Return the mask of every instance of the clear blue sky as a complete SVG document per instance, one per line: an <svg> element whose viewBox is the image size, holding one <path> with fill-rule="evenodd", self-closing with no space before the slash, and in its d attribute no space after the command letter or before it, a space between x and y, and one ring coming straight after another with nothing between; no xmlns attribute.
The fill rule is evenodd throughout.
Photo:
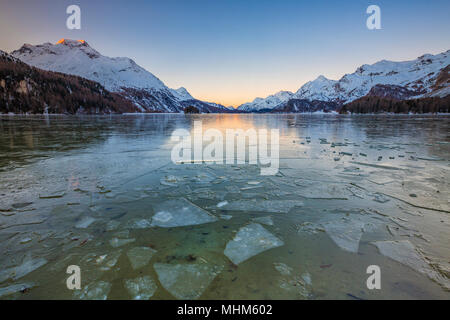
<svg viewBox="0 0 450 320"><path fill-rule="evenodd" d="M411 0L368 1L282 0L273 1L259 0L166 0L162 1L76 0L0 0L0 49L10 51L18 48L24 43L38 44L45 42L56 42L61 38L84 39L102 54L110 56L128 56L156 75L170 87L184 86L197 98L229 105L236 105L283 90L295 91L304 83L321 75L334 79L355 71L357 67L365 63L373 63L381 59L396 60L413 59L425 53L438 53L450 49L450 0L421 1ZM366 28L366 8L371 4L380 5L382 12L382 30L371 31ZM82 29L74 31L66 29L66 7L71 4L80 5L82 12Z"/></svg>

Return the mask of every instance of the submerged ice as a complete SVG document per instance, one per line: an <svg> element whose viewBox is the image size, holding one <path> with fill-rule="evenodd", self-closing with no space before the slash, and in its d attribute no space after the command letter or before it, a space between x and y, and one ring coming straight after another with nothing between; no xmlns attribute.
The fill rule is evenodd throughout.
<svg viewBox="0 0 450 320"><path fill-rule="evenodd" d="M130 249L127 253L127 255L134 270L140 269L148 264L152 257L157 251L151 248L147 247L137 247Z"/></svg>
<svg viewBox="0 0 450 320"><path fill-rule="evenodd" d="M218 266L213 266L206 264L173 264L155 263L154 268L158 276L159 281L163 287L175 297L179 299L191 300L199 298L217 275L221 272L222 267Z"/></svg>
<svg viewBox="0 0 450 320"><path fill-rule="evenodd" d="M125 280L124 286L126 288L133 300L147 300L151 298L157 290L157 286L154 280L149 276L145 276L134 279Z"/></svg>
<svg viewBox="0 0 450 320"><path fill-rule="evenodd" d="M237 265L250 258L270 249L284 245L283 241L277 238L258 223L252 223L241 228L232 240L227 243L224 253L233 263Z"/></svg>
<svg viewBox="0 0 450 320"><path fill-rule="evenodd" d="M81 290L76 290L73 295L75 299L86 300L106 300L111 289L112 284L104 281L96 281L87 285Z"/></svg>
<svg viewBox="0 0 450 320"><path fill-rule="evenodd" d="M322 224L327 233L330 237L338 246L344 250L351 252L356 253L358 252L359 244L361 238L363 234L365 223L357 220L343 219L345 218L334 221L326 222Z"/></svg>
<svg viewBox="0 0 450 320"><path fill-rule="evenodd" d="M197 206L182 197L181 199L170 200L155 206L155 214L152 219L152 226L156 226L165 228L176 227L205 224L217 221L217 218L205 210Z"/></svg>

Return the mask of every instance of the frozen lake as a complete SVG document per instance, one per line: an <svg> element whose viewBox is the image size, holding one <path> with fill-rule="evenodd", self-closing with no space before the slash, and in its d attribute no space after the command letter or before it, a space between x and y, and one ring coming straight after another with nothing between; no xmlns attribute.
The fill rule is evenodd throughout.
<svg viewBox="0 0 450 320"><path fill-rule="evenodd" d="M155 115L81 117L49 116L0 116L0 299L328 299L450 299L450 116L410 116L390 115L368 116L306 115ZM263 176L258 164L172 163L171 152L176 143L170 140L175 129L193 131L194 121L202 121L202 130L215 129L222 133L227 129L280 129L278 174ZM71 265L80 266L82 290L72 291L66 287L67 267ZM368 290L366 269L374 264L381 269L381 290Z"/></svg>

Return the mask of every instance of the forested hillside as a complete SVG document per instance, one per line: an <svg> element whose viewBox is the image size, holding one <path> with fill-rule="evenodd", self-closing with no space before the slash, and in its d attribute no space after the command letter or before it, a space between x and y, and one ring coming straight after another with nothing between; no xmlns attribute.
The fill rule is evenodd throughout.
<svg viewBox="0 0 450 320"><path fill-rule="evenodd" d="M131 102L119 95L108 91L98 83L80 77L47 71L32 67L24 63L4 52L0 51L0 113L33 113L40 114L44 113L93 114L112 113L133 112L137 109Z"/></svg>
<svg viewBox="0 0 450 320"><path fill-rule="evenodd" d="M450 95L443 98L435 97L407 100L400 100L389 98L385 98L374 96L366 96L345 105L341 109L340 113L381 113L385 112L394 113L449 113L450 109Z"/></svg>

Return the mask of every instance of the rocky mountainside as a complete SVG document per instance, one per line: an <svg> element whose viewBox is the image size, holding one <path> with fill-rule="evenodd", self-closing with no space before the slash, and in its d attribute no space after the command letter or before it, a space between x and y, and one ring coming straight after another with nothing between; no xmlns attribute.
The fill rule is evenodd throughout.
<svg viewBox="0 0 450 320"><path fill-rule="evenodd" d="M387 98L399 100L405 100L417 96L417 92L413 91L401 86L395 85L387 85L377 84L372 88L366 96L371 97L371 96L376 97Z"/></svg>
<svg viewBox="0 0 450 320"><path fill-rule="evenodd" d="M13 51L11 55L30 65L41 69L79 76L99 83L109 91L119 93L135 104L141 112L151 111L168 112L182 112L185 105L182 101L195 100L184 88L175 90L169 88L158 78L128 58L112 58L104 56L94 49L85 40L77 40L61 39L57 44L47 43L35 46L28 44L23 45L19 50ZM228 109L220 105L202 102L202 105L207 105L209 110L217 112Z"/></svg>
<svg viewBox="0 0 450 320"><path fill-rule="evenodd" d="M269 112L286 113L303 113L326 112L331 112L335 111L339 108L339 104L335 102L329 101L325 101L315 100L311 101L304 99L290 99L288 102L284 103L273 109Z"/></svg>
<svg viewBox="0 0 450 320"><path fill-rule="evenodd" d="M76 76L42 70L28 65L0 50L0 113L25 113L92 114L134 112L138 109L129 101L118 94L110 92L98 83Z"/></svg>
<svg viewBox="0 0 450 320"><path fill-rule="evenodd" d="M450 50L443 53L435 55L426 54L412 61L394 62L384 60L371 65L364 65L358 68L354 73L345 75L339 80L330 80L323 76L319 76L316 80L306 83L295 93L285 92L286 100L279 99L279 105L272 95L264 99L259 98L252 102L241 105L239 110L254 111L261 110L261 105L266 109L282 109L288 106L291 99L298 100L332 102L340 106L344 105L369 94L380 96L396 96L396 98L407 99L418 98L436 95L443 97L449 94L448 70L450 63Z"/></svg>

